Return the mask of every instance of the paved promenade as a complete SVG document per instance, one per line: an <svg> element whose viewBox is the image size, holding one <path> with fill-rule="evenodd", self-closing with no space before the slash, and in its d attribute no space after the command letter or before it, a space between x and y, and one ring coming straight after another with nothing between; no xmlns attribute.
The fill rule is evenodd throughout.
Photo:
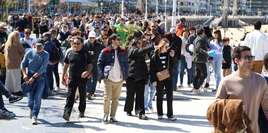
<svg viewBox="0 0 268 133"><path fill-rule="evenodd" d="M93 101L87 101L86 118L78 118L78 110L77 108L78 104L76 103L73 110L70 123L66 123L62 118L63 110L65 103L65 89L61 89L59 94L42 101L42 108L39 117L39 123L37 126L33 126L29 117L29 110L27 106L27 98L14 104L9 104L7 100L5 100L6 106L9 110L13 111L17 114L17 118L13 120L0 120L0 131L4 133L6 132L15 133L91 133L95 132L112 133L122 132L133 133L173 133L209 133L212 129L208 123L206 117L206 111L208 106L213 100L215 94L210 92L202 93L201 96L193 95L190 92L190 88L185 87L175 92L174 93L174 103L173 101L174 114L178 119L174 122L165 120L157 121L156 108L156 104L154 100L153 104L155 109L153 113L147 114L150 119L146 121L144 120L140 120L136 117L131 117L127 116L123 109L125 101L125 88L123 88L116 117L119 123L115 124L106 124L102 123L103 109L103 83L97 87L97 94ZM164 101L164 112L166 112L166 101Z"/></svg>

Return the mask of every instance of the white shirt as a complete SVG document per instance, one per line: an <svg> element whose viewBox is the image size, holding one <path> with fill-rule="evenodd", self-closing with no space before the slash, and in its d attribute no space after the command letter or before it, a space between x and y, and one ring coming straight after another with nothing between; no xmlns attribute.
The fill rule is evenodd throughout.
<svg viewBox="0 0 268 133"><path fill-rule="evenodd" d="M34 44L35 46L36 40L30 37L27 39L26 38L26 37L22 38L21 41L23 41L27 43L28 44L30 48L26 48L25 51L25 53L31 49L31 47L32 49Z"/></svg>
<svg viewBox="0 0 268 133"><path fill-rule="evenodd" d="M20 40L23 41L27 43L27 45L28 43L30 47L34 47L33 46L36 42L36 40L30 37L28 39L25 37Z"/></svg>
<svg viewBox="0 0 268 133"><path fill-rule="evenodd" d="M252 31L253 32L247 34L245 39L244 42L243 44L242 42L242 45L247 46L250 48L251 48L252 55L255 56L255 60L263 60L264 56L268 51L268 39L266 35L262 32L258 30L256 30Z"/></svg>
<svg viewBox="0 0 268 133"><path fill-rule="evenodd" d="M119 82L123 81L123 79L121 69L117 55L118 51L116 49L115 51L115 56L113 57L114 59L114 64L111 69L109 73L108 79L114 82Z"/></svg>

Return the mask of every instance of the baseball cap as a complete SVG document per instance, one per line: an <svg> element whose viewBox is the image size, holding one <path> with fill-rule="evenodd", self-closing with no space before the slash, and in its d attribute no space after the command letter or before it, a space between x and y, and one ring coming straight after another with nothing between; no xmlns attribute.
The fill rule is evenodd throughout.
<svg viewBox="0 0 268 133"><path fill-rule="evenodd" d="M96 37L96 33L94 31L90 31L89 36L88 34L89 39L90 37L94 37L95 38Z"/></svg>

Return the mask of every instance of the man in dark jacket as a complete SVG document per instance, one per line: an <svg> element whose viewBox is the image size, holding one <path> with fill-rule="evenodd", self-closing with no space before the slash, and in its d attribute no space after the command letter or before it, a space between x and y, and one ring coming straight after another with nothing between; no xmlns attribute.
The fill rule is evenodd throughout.
<svg viewBox="0 0 268 133"><path fill-rule="evenodd" d="M103 49L98 59L98 64L97 62L99 72L101 79L104 79L105 88L104 89L104 115L103 120L104 122L108 122L109 112L110 114L110 122L118 122L115 118L117 108L123 82L127 77L128 71L128 67L127 54L126 50L120 48L120 44L119 37L114 34L110 36L109 40L110 46ZM111 107L111 112L110 109L110 100L112 100Z"/></svg>
<svg viewBox="0 0 268 133"><path fill-rule="evenodd" d="M145 57L148 53L154 49L153 44L154 43L148 44L148 46L142 42L141 38L138 37L131 40L130 47L128 50L128 60L129 68L127 82L126 80L127 93L124 110L127 114L128 116L132 116L131 112L133 109L134 101L134 97L136 94L135 103L135 114L139 114L139 119L145 120L149 119L145 115L144 102L144 91L145 85L147 82L149 73L148 72L147 65L145 61ZM136 34L135 32L134 35Z"/></svg>
<svg viewBox="0 0 268 133"><path fill-rule="evenodd" d="M172 74L173 72L172 81L172 89L175 90L176 90L177 87L176 87L178 79L179 69L179 62L181 54L181 48L182 42L181 38L174 33L172 33L172 37L170 42L171 46L171 49L175 51L175 55L173 69Z"/></svg>
<svg viewBox="0 0 268 133"><path fill-rule="evenodd" d="M193 63L194 61L195 67L194 81L193 83L194 87L193 90L194 93L198 93L199 88L200 88L204 81L207 76L207 71L206 64L208 60L208 53L207 55L208 48L208 44L209 44L208 40L206 36L203 28L199 28L197 31L197 37L194 42Z"/></svg>
<svg viewBox="0 0 268 133"><path fill-rule="evenodd" d="M92 73L93 74L91 78L87 81L87 83L86 88L87 86L88 99L91 100L94 95L96 89L98 73L97 64L98 57L101 51L104 47L104 46L97 42L96 39L96 33L93 31L92 30L89 34L88 39L84 45L84 49L89 52L90 56L91 56L93 68Z"/></svg>
<svg viewBox="0 0 268 133"><path fill-rule="evenodd" d="M44 50L48 52L49 54L49 60L46 73L46 84L43 95L43 98L47 98L50 93L51 96L53 89L54 91L53 83L54 85L53 74L53 70L56 63L57 65L58 61L59 63L60 57L58 59L54 58L56 57L56 55L55 51L59 51L58 50L55 44L52 42L51 37L51 32L46 32L41 36L43 36L44 46Z"/></svg>

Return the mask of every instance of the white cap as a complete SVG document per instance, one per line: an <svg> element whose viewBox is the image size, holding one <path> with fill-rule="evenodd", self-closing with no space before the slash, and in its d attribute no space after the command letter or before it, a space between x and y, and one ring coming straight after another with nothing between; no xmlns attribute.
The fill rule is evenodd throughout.
<svg viewBox="0 0 268 133"><path fill-rule="evenodd" d="M89 35L88 36L89 38L92 37L96 38L96 33L94 31L90 31Z"/></svg>

